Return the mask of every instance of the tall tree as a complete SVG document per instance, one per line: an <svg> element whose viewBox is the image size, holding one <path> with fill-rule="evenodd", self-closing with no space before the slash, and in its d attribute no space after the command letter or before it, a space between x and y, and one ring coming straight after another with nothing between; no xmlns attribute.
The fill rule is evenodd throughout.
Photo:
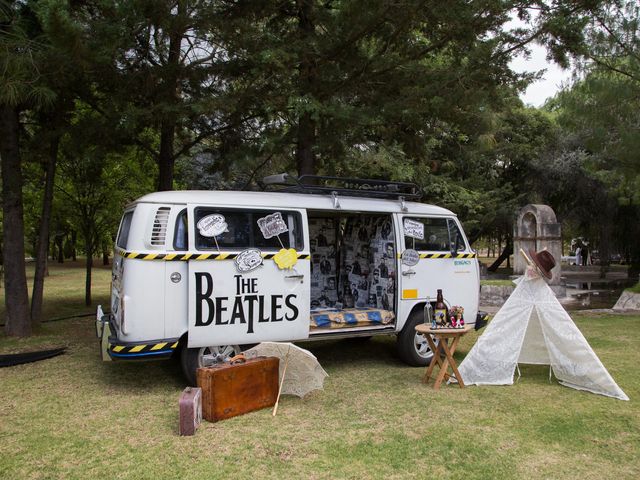
<svg viewBox="0 0 640 480"><path fill-rule="evenodd" d="M119 145L116 139L101 137L100 133L107 128L107 119L84 104L78 102L71 120L71 124L60 143L60 174L56 179L56 190L60 198L60 205L79 232L84 243L85 263L85 304L90 305L92 301L92 279L93 259L95 254L102 251L105 242L112 243L124 205L152 189L150 173L154 174L154 166L148 155L138 148Z"/></svg>
<svg viewBox="0 0 640 480"><path fill-rule="evenodd" d="M226 54L217 37L218 28L214 2L191 2L184 0L143 0L108 3L96 0L85 3L73 11L73 17L84 29L84 40L94 54L92 59L97 96L83 99L112 120L112 131L124 142L141 146L154 157L158 165L158 190L169 190L173 188L175 163L177 159L188 154L206 138L210 138L251 116L251 112L244 110L242 118L232 116L233 103L219 100L226 87L220 75L220 63Z"/></svg>
<svg viewBox="0 0 640 480"><path fill-rule="evenodd" d="M53 201L55 176L58 159L59 146L62 133L63 121L60 117L64 111L63 106L59 105L54 108L52 113L43 116L49 132L38 131L40 141L45 140L46 152L43 158L43 165L44 185L39 216L35 256L35 263L34 276L31 300L31 318L32 324L36 325L41 322L45 276L47 271L47 265L51 224L51 217Z"/></svg>
<svg viewBox="0 0 640 480"><path fill-rule="evenodd" d="M46 46L31 28L33 15L28 5L18 1L0 3L0 71L4 72L0 78L0 153L2 173L3 208L3 255L5 275L5 300L7 315L5 329L8 335L25 336L31 335L31 327L25 268L23 201L22 191L23 181L20 147L20 112L29 107L40 106L51 101L52 93L43 83L42 74L38 64L42 52L46 50Z"/></svg>
<svg viewBox="0 0 640 480"><path fill-rule="evenodd" d="M589 218L596 219L601 228L599 233L601 245L626 252L632 264L632 272L640 271L640 245L630 240L640 234L637 223L629 220L640 218L640 158L636 153L640 147L638 132L640 117L640 7L636 1L614 0L605 3L596 9L584 29L584 41L569 48L580 68L580 77L568 88L546 105L556 116L567 137L573 138L579 151L587 152L582 166L584 174L606 188L606 196L598 195L603 200L589 212ZM626 225L626 235L611 235L622 224ZM601 257L606 261L608 256L603 253Z"/></svg>
<svg viewBox="0 0 640 480"><path fill-rule="evenodd" d="M5 328L7 335L26 336L31 335L31 328L25 268L25 261L22 192L22 179L21 162L19 148L19 109L6 102L0 102L0 152L2 176L3 204L3 254L5 281L6 323Z"/></svg>
<svg viewBox="0 0 640 480"><path fill-rule="evenodd" d="M443 9L440 2L408 1L396 2L296 0L281 2L219 2L220 34L229 58L225 65L229 85L260 112L261 134L256 140L279 155L292 157L291 167L301 174L321 172L345 174L344 159L361 157L361 151L402 153L400 160L413 165L415 175L438 160L440 142L454 136L473 139L484 133L476 128L486 109L499 103L503 86L522 87L527 79L509 70L509 59L535 40L552 43L574 34L592 4L581 2L450 2ZM504 30L514 12L524 18L531 17L532 10L539 13L530 27Z"/></svg>

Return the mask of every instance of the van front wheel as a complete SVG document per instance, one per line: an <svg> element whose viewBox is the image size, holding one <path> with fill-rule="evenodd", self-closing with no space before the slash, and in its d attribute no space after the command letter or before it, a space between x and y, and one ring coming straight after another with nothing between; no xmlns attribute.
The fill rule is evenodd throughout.
<svg viewBox="0 0 640 480"><path fill-rule="evenodd" d="M424 366L428 365L432 358L433 354L425 336L416 332L415 327L420 324L424 323L424 317L421 311L416 311L410 315L402 330L397 337L397 349L399 357L407 364L413 366Z"/></svg>
<svg viewBox="0 0 640 480"><path fill-rule="evenodd" d="M183 347L181 354L181 364L184 375L189 385L197 387L196 374L197 369L203 367L210 366L227 361L234 356L242 352L238 345L227 345L225 346L217 346L194 348Z"/></svg>

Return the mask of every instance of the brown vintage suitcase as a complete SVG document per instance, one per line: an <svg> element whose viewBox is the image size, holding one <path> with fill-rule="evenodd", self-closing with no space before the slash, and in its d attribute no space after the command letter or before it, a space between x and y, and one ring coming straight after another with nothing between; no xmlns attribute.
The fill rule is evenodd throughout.
<svg viewBox="0 0 640 480"><path fill-rule="evenodd" d="M197 369L197 384L202 390L202 405L203 417L207 420L213 422L250 412L256 410L273 406L276 402L279 384L279 359L275 357L259 357L247 360L240 356L235 358L230 362L215 366L201 368Z"/></svg>
<svg viewBox="0 0 640 480"><path fill-rule="evenodd" d="M202 416L202 393L200 388L187 387L182 393L179 399L179 434L182 436L194 435L201 422Z"/></svg>

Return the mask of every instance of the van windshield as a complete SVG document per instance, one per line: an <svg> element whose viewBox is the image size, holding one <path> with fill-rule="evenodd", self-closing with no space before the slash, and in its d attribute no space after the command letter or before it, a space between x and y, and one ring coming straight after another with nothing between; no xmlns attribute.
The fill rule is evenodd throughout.
<svg viewBox="0 0 640 480"><path fill-rule="evenodd" d="M256 248L267 250L278 250L282 248L293 248L299 251L303 249L303 238L301 217L299 213L287 211L253 210L236 210L199 207L195 209L195 223L196 227L195 236L197 250L237 249ZM264 236L258 224L258 219L279 213L286 227L286 231L268 238ZM220 224L221 233L211 236L213 233L217 233L216 227L210 227L209 231L203 231L198 228L199 222L207 217Z"/></svg>
<svg viewBox="0 0 640 480"><path fill-rule="evenodd" d="M133 210L125 213L122 219L120 229L117 238L116 243L118 247L126 250L127 246L130 229L133 215Z"/></svg>

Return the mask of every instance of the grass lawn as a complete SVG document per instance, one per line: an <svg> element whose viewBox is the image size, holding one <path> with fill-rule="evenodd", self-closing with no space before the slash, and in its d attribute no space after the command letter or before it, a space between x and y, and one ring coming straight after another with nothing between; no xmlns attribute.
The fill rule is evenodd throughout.
<svg viewBox="0 0 640 480"><path fill-rule="evenodd" d="M631 287L626 289L628 291L635 293L640 293L640 282L635 285Z"/></svg>
<svg viewBox="0 0 640 480"><path fill-rule="evenodd" d="M481 285L498 286L511 286L515 287L515 285L512 280L481 280L480 283Z"/></svg>
<svg viewBox="0 0 640 480"><path fill-rule="evenodd" d="M44 323L38 335L22 341L0 335L0 353L64 344L69 346L68 354L36 363L0 369L0 479L103 478L159 479L164 478L209 479L353 478L568 479L640 479L640 369L640 316L574 316L576 322L608 370L632 401L624 402L563 387L548 378L547 367L522 367L522 378L512 387L444 387L438 392L420 382L424 370L405 366L396 358L392 337L307 344L328 372L324 391L313 393L306 398L284 397L275 419L267 409L214 424L204 422L195 437L178 437L178 397L184 386L178 365L173 362L101 363L91 317ZM90 310L82 305L83 271L64 268L48 279L47 296L56 295L47 314L58 317L57 310L81 313ZM110 277L105 270L95 279L98 296L106 297ZM456 354L460 361L478 337L474 332L463 339Z"/></svg>
<svg viewBox="0 0 640 480"><path fill-rule="evenodd" d="M85 260L81 259L75 262L67 261L63 264L51 263L49 267L49 275L45 280L45 285L43 311L43 321L61 317L94 312L96 304L104 304L108 310L109 303L111 272L111 266L103 266L101 260L94 260L94 267L92 271L92 294L93 306L85 307ZM0 323L4 324L5 309L4 294L4 284L0 289ZM30 262L27 266L27 279L30 296L32 287L34 271L34 264Z"/></svg>

